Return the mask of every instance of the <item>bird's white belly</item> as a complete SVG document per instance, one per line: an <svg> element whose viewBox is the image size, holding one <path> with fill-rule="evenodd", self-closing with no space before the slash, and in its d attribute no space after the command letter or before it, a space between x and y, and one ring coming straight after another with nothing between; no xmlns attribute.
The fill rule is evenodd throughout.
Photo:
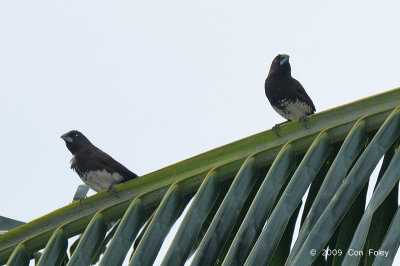
<svg viewBox="0 0 400 266"><path fill-rule="evenodd" d="M84 174L81 178L84 183L97 192L108 189L111 185L120 183L123 181L123 177L120 174L116 173L111 174L105 170L97 170L95 171L90 171Z"/></svg>
<svg viewBox="0 0 400 266"><path fill-rule="evenodd" d="M301 118L302 116L307 115L312 113L312 108L311 110L310 106L303 102L297 101L295 102L283 100L279 102L280 107L277 107L273 106L274 110L283 117L289 120L297 120Z"/></svg>

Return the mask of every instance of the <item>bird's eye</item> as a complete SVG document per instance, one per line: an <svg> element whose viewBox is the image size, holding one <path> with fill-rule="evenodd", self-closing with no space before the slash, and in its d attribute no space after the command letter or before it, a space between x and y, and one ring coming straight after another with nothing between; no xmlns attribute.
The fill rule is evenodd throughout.
<svg viewBox="0 0 400 266"><path fill-rule="evenodd" d="M75 135L73 136L78 137L79 135L79 133L75 133Z"/></svg>

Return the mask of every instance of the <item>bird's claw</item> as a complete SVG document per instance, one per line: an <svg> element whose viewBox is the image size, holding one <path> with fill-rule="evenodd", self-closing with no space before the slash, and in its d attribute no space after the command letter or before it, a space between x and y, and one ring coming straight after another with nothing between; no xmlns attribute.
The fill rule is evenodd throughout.
<svg viewBox="0 0 400 266"><path fill-rule="evenodd" d="M279 126L279 124L275 124L272 128L273 131L278 138L279 136L278 132Z"/></svg>
<svg viewBox="0 0 400 266"><path fill-rule="evenodd" d="M86 196L84 197L79 199L79 204L81 205L82 204L82 200L88 197Z"/></svg>
<svg viewBox="0 0 400 266"><path fill-rule="evenodd" d="M307 118L306 114L305 116L304 114L299 120L300 123L302 123L305 129L308 129L306 122Z"/></svg>
<svg viewBox="0 0 400 266"><path fill-rule="evenodd" d="M112 186L111 184L107 190L108 192L112 192L118 199L119 197L119 196L117 192L114 188L115 184L112 184Z"/></svg>
<svg viewBox="0 0 400 266"><path fill-rule="evenodd" d="M278 135L278 130L280 127L280 126L289 122L290 122L289 120L287 121L285 121L281 123L277 124L276 123L274 127L272 127L273 132L276 134L276 136L280 137L279 133Z"/></svg>

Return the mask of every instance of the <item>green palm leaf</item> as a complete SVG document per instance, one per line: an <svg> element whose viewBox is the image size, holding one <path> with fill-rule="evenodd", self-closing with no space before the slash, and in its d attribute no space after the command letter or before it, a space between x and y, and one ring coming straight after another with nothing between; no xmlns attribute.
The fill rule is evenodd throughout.
<svg viewBox="0 0 400 266"><path fill-rule="evenodd" d="M296 122L284 124L280 130L282 137L276 136L269 130L212 150L115 187L119 197L105 191L86 198L86 188L82 187L76 198L80 200L26 224L5 229L10 231L0 235L0 263L11 265L28 265L29 261L39 257L38 251L43 249L38 265L58 265L69 260L66 255L68 248L73 252L67 265L87 265L100 260L100 265L121 265L134 242L139 244L134 250L130 265L153 265L164 239L192 197L193 198L168 250L163 256L162 265L183 265L194 252L193 265L285 265L353 265L361 263L365 265L390 265L393 261L400 242L400 216L397 200L400 158L397 152L400 129L400 89L396 89L313 115L308 118L308 130ZM385 157L378 183L370 201L364 210L370 175L385 153ZM387 257L365 256L354 257L347 254L347 249L368 250L377 247L388 252ZM326 260L321 254L328 247L332 249L343 249L341 257L330 257ZM68 238L81 235L75 247L68 247ZM294 231L296 220L300 222L301 228L297 236ZM304 202L304 212L299 212L307 189L308 195ZM147 225L138 238L139 231L147 221ZM378 215L387 217L386 221L379 221ZM119 220L118 224L107 234L110 227ZM293 235L295 243L290 251Z"/></svg>

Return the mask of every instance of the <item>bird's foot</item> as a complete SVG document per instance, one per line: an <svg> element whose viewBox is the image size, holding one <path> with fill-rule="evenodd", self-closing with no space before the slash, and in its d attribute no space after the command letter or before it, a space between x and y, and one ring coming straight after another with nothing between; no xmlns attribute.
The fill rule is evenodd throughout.
<svg viewBox="0 0 400 266"><path fill-rule="evenodd" d="M278 138L279 136L278 131L280 124L275 124L272 128L273 131Z"/></svg>
<svg viewBox="0 0 400 266"><path fill-rule="evenodd" d="M82 204L82 200L88 197L86 196L84 197L79 199L79 204L81 205Z"/></svg>
<svg viewBox="0 0 400 266"><path fill-rule="evenodd" d="M280 137L278 133L278 131L279 127L283 124L285 124L291 121L289 120L287 121L285 121L281 123L277 124L275 124L272 128L273 132L277 135L276 136Z"/></svg>
<svg viewBox="0 0 400 266"><path fill-rule="evenodd" d="M115 184L112 184L112 186L111 184L107 190L108 192L112 192L118 199L119 197L119 196L117 192L114 188Z"/></svg>
<svg viewBox="0 0 400 266"><path fill-rule="evenodd" d="M300 123L303 124L304 128L308 129L306 122L307 118L307 116L305 113L299 120Z"/></svg>

